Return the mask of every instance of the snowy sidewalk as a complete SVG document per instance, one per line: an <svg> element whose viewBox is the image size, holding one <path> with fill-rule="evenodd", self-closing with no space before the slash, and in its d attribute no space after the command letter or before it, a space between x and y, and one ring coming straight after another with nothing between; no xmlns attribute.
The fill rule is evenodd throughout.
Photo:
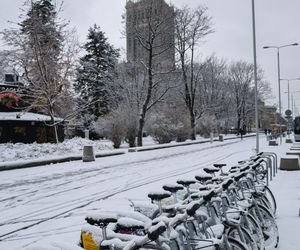
<svg viewBox="0 0 300 250"><path fill-rule="evenodd" d="M300 250L300 219L299 215L300 203L300 171L288 171L278 170L278 174L276 176L270 184L271 189L275 196L277 203L278 208L276 218L277 216L277 222L279 229L279 234L280 238L279 249L286 250ZM282 146L274 147L269 147L269 150L278 153L279 165L280 163L280 157L285 155L288 150L292 144L286 144L283 142Z"/></svg>

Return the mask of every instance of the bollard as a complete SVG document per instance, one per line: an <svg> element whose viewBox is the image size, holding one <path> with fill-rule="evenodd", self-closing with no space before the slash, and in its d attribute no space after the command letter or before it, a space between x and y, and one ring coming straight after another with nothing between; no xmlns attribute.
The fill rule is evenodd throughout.
<svg viewBox="0 0 300 250"><path fill-rule="evenodd" d="M88 162L95 161L95 157L94 153L93 146L84 146L83 151L83 156L82 158L83 162Z"/></svg>
<svg viewBox="0 0 300 250"><path fill-rule="evenodd" d="M89 130L87 129L86 128L84 132L85 136L85 139L89 139Z"/></svg>

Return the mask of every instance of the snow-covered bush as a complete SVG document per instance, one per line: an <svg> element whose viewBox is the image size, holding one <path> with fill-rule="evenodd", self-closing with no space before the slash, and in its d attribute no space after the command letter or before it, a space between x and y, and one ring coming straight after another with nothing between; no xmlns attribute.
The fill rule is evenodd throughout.
<svg viewBox="0 0 300 250"><path fill-rule="evenodd" d="M216 129L217 125L217 122L214 116L208 115L203 115L203 117L198 120L197 127L198 132L199 130L200 135L206 138L208 138L209 137L211 132L212 132Z"/></svg>
<svg viewBox="0 0 300 250"><path fill-rule="evenodd" d="M123 123L123 119L120 119L118 111L112 111L107 115L98 119L94 124L95 131L100 135L107 138L113 142L113 147L115 148L119 148L121 144L125 137L125 127Z"/></svg>
<svg viewBox="0 0 300 250"><path fill-rule="evenodd" d="M152 124L148 126L147 127L147 131L154 139L156 141L160 144L164 143L168 143L176 139L176 127L172 122L172 121L162 114L154 114L156 115L152 115L149 119L148 124Z"/></svg>
<svg viewBox="0 0 300 250"><path fill-rule="evenodd" d="M99 119L94 125L95 130L99 135L107 138L111 140L114 144L114 148L119 148L122 141L125 140L129 145L129 147L134 147L137 133L137 121L136 112L133 112L129 107L125 106L121 106L112 111L107 115Z"/></svg>
<svg viewBox="0 0 300 250"><path fill-rule="evenodd" d="M178 142L182 142L186 141L189 137L190 132L189 134L190 128L183 122L179 122L176 127L176 141Z"/></svg>

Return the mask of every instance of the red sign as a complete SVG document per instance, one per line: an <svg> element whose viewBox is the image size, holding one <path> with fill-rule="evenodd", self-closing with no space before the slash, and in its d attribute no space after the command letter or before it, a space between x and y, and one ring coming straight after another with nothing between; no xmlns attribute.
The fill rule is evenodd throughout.
<svg viewBox="0 0 300 250"><path fill-rule="evenodd" d="M20 99L16 94L15 92L0 92L0 104L2 104L4 106L9 108L13 106L13 105L18 106L18 103Z"/></svg>

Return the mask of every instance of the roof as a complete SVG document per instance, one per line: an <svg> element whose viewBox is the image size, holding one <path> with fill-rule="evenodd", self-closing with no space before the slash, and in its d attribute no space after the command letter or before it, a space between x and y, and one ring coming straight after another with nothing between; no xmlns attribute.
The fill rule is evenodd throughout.
<svg viewBox="0 0 300 250"><path fill-rule="evenodd" d="M50 116L35 113L27 112L0 112L0 120L5 121L44 121L49 121L51 120ZM59 118L55 118L56 121L61 121L63 120ZM18 117L20 118L17 118Z"/></svg>

